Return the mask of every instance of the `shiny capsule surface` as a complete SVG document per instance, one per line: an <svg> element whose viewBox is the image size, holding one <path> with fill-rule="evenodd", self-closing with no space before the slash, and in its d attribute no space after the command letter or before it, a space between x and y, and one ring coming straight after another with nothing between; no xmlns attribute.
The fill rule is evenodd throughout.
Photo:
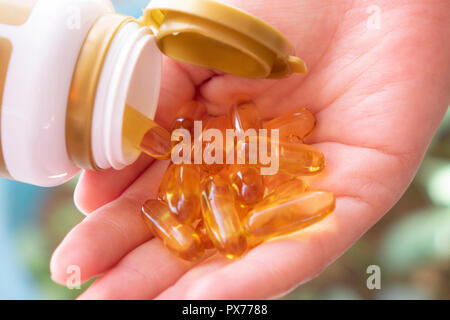
<svg viewBox="0 0 450 320"><path fill-rule="evenodd" d="M195 230L200 237L200 238L202 241L204 248L209 250L214 248L214 244L212 242L210 238L207 230L203 220L201 220L198 224Z"/></svg>
<svg viewBox="0 0 450 320"><path fill-rule="evenodd" d="M171 154L171 147L172 149L171 138L169 133L165 128L159 127L154 127L148 130L144 136L140 144L140 148L143 152L156 159L162 160L166 160L170 158Z"/></svg>
<svg viewBox="0 0 450 320"><path fill-rule="evenodd" d="M278 199L276 195L270 200L257 205L254 208L243 221L246 232L253 237L266 239L290 233L302 229L323 219L333 211L335 206L335 198L331 192L319 191L307 191L300 194L292 193L289 198Z"/></svg>
<svg viewBox="0 0 450 320"><path fill-rule="evenodd" d="M200 120L204 119L207 114L207 110L205 105L198 101L192 100L179 107L177 107L176 110L173 110L176 118L187 118L195 120Z"/></svg>
<svg viewBox="0 0 450 320"><path fill-rule="evenodd" d="M209 119L203 129L201 137L199 137L200 141L197 145L201 146L202 162L199 167L204 171L212 175L218 173L226 167L226 159L228 151L231 149L231 145L227 144L226 134L226 130L231 128L230 118L224 116L221 116ZM215 140L216 138L207 136L207 129L216 129L220 131L222 144L221 142ZM196 149L195 143L193 148ZM197 151L195 149L193 153Z"/></svg>
<svg viewBox="0 0 450 320"><path fill-rule="evenodd" d="M325 159L322 153L314 147L304 144L289 142L284 143L280 141L279 156L279 168L281 172L287 173L295 176L302 175L312 175L320 173L325 168Z"/></svg>
<svg viewBox="0 0 450 320"><path fill-rule="evenodd" d="M235 191L238 199L240 203L246 206L252 205L263 199L265 189L263 176L260 173L259 168L244 166L232 166L229 171L229 177L231 185Z"/></svg>
<svg viewBox="0 0 450 320"><path fill-rule="evenodd" d="M297 177L295 177L291 175L283 173L276 173L278 174L270 175L264 175L263 177L265 190L264 194L266 195L270 193L279 186L291 180L296 179L300 179Z"/></svg>
<svg viewBox="0 0 450 320"><path fill-rule="evenodd" d="M168 159L170 156L171 146L170 135L168 131L131 106L127 105L125 108L123 127L123 141L124 149L129 152L138 152L142 151L156 159Z"/></svg>
<svg viewBox="0 0 450 320"><path fill-rule="evenodd" d="M258 130L262 128L262 121L256 106L252 101L237 101L231 106L230 111L230 117L233 128L236 132L240 131L244 132L249 129L253 129Z"/></svg>
<svg viewBox="0 0 450 320"><path fill-rule="evenodd" d="M242 99L232 104L228 117L224 116L207 119L203 118L203 133L198 124L192 121L191 112L182 115L174 114L179 118L173 124L171 132L180 128L187 130L194 140L182 138L171 145L175 152L181 146L180 150L193 152L185 156L195 164L171 164L161 182L158 198L162 201L148 200L142 212L144 219L158 237L162 238L168 248L184 259L195 260L202 256L205 249L216 249L230 259L242 255L247 249L252 248L268 239L297 231L321 220L333 211L335 204L334 194L325 191L309 190L301 177L320 173L325 165L325 159L321 152L310 146L303 144L303 140L313 129L315 122L314 116L307 109L299 109L265 123L263 128L279 130L271 131L267 137L264 131L257 135L249 135L248 129L260 129L262 125L256 106L249 99ZM233 136L240 132L246 133L242 142L240 138L228 139L226 129L234 129ZM230 155L239 162L227 165ZM200 151L201 163L196 163L196 151ZM213 163L204 160L209 156L209 160L218 160L223 163ZM243 150L244 152L244 165L239 160ZM197 102L191 102L189 108L195 108ZM249 150L254 151L253 155L249 155ZM158 139L154 148L158 149ZM207 129L216 129L214 133ZM222 134L217 138L216 133ZM144 137L146 133L139 133Z"/></svg>
<svg viewBox="0 0 450 320"><path fill-rule="evenodd" d="M236 202L237 206L236 206L238 214L241 220L246 217L250 210L251 210L252 206L250 205L246 205L238 201Z"/></svg>
<svg viewBox="0 0 450 320"><path fill-rule="evenodd" d="M176 130L180 129L184 129L188 131L192 140L194 137L194 121L189 118L177 118L172 125L170 132L172 137L172 146L182 141L182 136L176 135L174 134Z"/></svg>
<svg viewBox="0 0 450 320"><path fill-rule="evenodd" d="M277 172L285 173L293 176L308 175L312 175L320 173L325 168L325 159L322 153L314 147L301 143L280 140L278 141L262 136L258 137L251 137L243 141L239 141L237 145L237 158L243 163L263 168L272 167ZM252 151L252 144L257 147L258 152ZM255 155L256 161L251 159L251 154ZM279 167L274 166L275 162Z"/></svg>
<svg viewBox="0 0 450 320"><path fill-rule="evenodd" d="M288 113L284 114L279 117L273 119L263 124L263 128L268 130L273 129L278 129L280 139L289 141L294 142L299 142L303 140L307 135L309 135L314 128L316 123L315 117L312 112L305 108L300 108Z"/></svg>
<svg viewBox="0 0 450 320"><path fill-rule="evenodd" d="M266 195L263 200L258 203L258 205L267 206L273 204L271 203L283 202L290 199L295 196L303 193L307 191L308 187L305 182L301 178L295 177L279 185Z"/></svg>
<svg viewBox="0 0 450 320"><path fill-rule="evenodd" d="M236 201L235 196L227 178L225 175L216 175L209 178L204 181L202 189L202 207L203 219L210 237L215 247L228 258L234 258L243 254L247 248L247 244L241 224L239 214L236 207Z"/></svg>
<svg viewBox="0 0 450 320"><path fill-rule="evenodd" d="M203 256L204 252L204 247L200 238L200 237L191 226L182 224L170 210L167 204L162 201L156 200L149 200L142 206L142 216L145 222L155 235L161 239L166 247L172 251L176 255L185 260L192 261L197 260Z"/></svg>
<svg viewBox="0 0 450 320"><path fill-rule="evenodd" d="M164 175L159 189L158 196L159 199L166 201L170 209L182 223L190 223L199 218L201 214L201 200L200 177L200 173L194 165L186 164L172 164L167 170Z"/></svg>

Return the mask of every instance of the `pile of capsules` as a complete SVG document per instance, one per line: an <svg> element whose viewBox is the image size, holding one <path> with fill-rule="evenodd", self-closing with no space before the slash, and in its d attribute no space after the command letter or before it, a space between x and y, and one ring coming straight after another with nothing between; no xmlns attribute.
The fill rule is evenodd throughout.
<svg viewBox="0 0 450 320"><path fill-rule="evenodd" d="M326 165L323 154L314 148L303 143L303 139L313 130L316 121L314 115L306 108L298 109L266 122L262 121L256 106L252 101L240 101L234 103L230 108L229 116L216 117L203 122L203 133L207 129L214 128L220 130L225 138L227 129L232 129L237 133L253 129L257 132L267 128L266 135L249 135L239 141L235 139L232 144L226 143L222 150L214 150L214 152L223 152L223 159L232 151L237 164L184 164L170 164L162 179L157 198L145 202L142 209L142 217L154 234L162 240L165 246L182 259L193 261L201 258L207 250L215 248L228 258L232 259L240 256L250 249L269 239L297 231L317 222L324 218L335 209L335 196L330 192L309 189L301 177L320 173ZM249 160L249 153L252 140L256 140L258 148L265 143L268 147L268 154L276 157L278 164L278 172L271 175L263 175L261 170L269 165L258 159ZM173 125L171 131L182 128L193 134L194 128L194 120L185 117L176 120ZM205 151L211 143L201 139L201 151ZM238 154L245 155L243 161L237 161ZM174 141L172 147L182 142Z"/></svg>

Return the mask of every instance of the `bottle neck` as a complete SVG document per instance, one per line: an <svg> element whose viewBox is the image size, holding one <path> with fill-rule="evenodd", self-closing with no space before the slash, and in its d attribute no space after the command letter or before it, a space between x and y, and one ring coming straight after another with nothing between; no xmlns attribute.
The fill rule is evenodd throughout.
<svg viewBox="0 0 450 320"><path fill-rule="evenodd" d="M68 154L72 161L79 167L98 171L110 168L120 169L134 162L139 155L138 151L124 149L123 138L123 123L125 108L127 104L131 105L148 117L153 118L155 113L158 100L161 71L161 56L149 28L141 26L138 22L131 18L115 14L107 14L99 19L91 29L82 48L75 71L67 110L66 125L66 141Z"/></svg>

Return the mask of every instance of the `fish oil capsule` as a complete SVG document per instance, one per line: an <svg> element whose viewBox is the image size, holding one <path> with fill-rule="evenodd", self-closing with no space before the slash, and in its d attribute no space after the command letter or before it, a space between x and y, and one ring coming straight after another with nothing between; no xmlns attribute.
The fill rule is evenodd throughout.
<svg viewBox="0 0 450 320"><path fill-rule="evenodd" d="M212 175L218 173L226 167L226 157L229 149L230 151L232 146L226 142L226 130L231 128L230 118L224 116L220 116L215 118L210 119L206 124L201 135L199 145L201 144L202 162L200 165L201 169ZM222 140L222 144L215 141L216 137L207 137L205 131L209 129L216 129L220 131ZM193 154L195 154L196 145L194 142L194 150Z"/></svg>
<svg viewBox="0 0 450 320"><path fill-rule="evenodd" d="M293 193L288 197L284 196L283 199L278 198L275 191L271 199L258 204L254 208L243 221L244 228L250 237L254 237L258 239L266 239L290 233L299 230L315 223L323 219L333 211L335 206L335 200L334 196L331 192L319 191L309 191L299 194Z"/></svg>
<svg viewBox="0 0 450 320"><path fill-rule="evenodd" d="M225 254L227 258L234 258L243 254L247 248L247 244L240 221L236 206L236 200L232 189L226 176L224 174L212 176L203 183L202 200L202 207L203 219L210 237L215 247L221 252Z"/></svg>
<svg viewBox="0 0 450 320"><path fill-rule="evenodd" d="M190 223L197 219L201 216L201 204L200 173L193 165L187 164L173 164L168 168L163 177L158 194L158 198L167 202L170 209L182 223Z"/></svg>
<svg viewBox="0 0 450 320"><path fill-rule="evenodd" d="M189 118L179 118L174 121L171 128L172 150L173 154L178 156L178 159L184 159L184 150L189 150L193 143L194 139L194 121ZM193 163L192 152L191 154L190 163ZM186 131L175 131L180 129L188 130ZM189 159L189 154L186 158Z"/></svg>
<svg viewBox="0 0 450 320"><path fill-rule="evenodd" d="M207 111L206 106L202 103L198 101L194 100L192 100L184 104L175 111L175 114L176 118L187 118L195 120L202 120L206 115L207 117Z"/></svg>
<svg viewBox="0 0 450 320"><path fill-rule="evenodd" d="M262 128L262 121L256 106L252 101L239 100L232 105L230 111L230 117L233 127L236 132L244 132L250 129L256 129L255 136L258 132L258 130Z"/></svg>
<svg viewBox="0 0 450 320"><path fill-rule="evenodd" d="M278 174L279 175L283 175L283 178L289 178L284 182L280 183L271 190L268 194L267 190L265 198L257 204L258 207L265 206L269 206L276 201L279 203L285 201L287 201L293 197L293 195L299 195L307 191L307 185L301 179L297 177L293 177L288 175ZM264 237L260 237L251 235L247 237L248 248L252 248L255 247L264 241ZM241 220L243 222L243 226L246 222L245 219L249 214L248 212ZM263 178L270 177L271 176L266 176Z"/></svg>
<svg viewBox="0 0 450 320"><path fill-rule="evenodd" d="M184 129L188 131L191 136L192 140L194 136L194 122L192 119L188 118L177 118L172 125L172 126L170 131L172 135L174 131L180 129ZM182 140L181 137L175 137L178 138L172 141L172 145L179 143Z"/></svg>
<svg viewBox="0 0 450 320"><path fill-rule="evenodd" d="M170 159L171 143L171 138L168 131L132 107L127 105L125 109L123 129L124 143L124 147L136 151L141 151L157 159Z"/></svg>
<svg viewBox="0 0 450 320"><path fill-rule="evenodd" d="M147 200L143 206L142 211L142 216L145 222L155 235L161 239L166 247L179 257L185 260L192 261L197 260L203 256L204 252L204 248L200 237L191 226L182 224L170 210L167 204L159 200Z"/></svg>
<svg viewBox="0 0 450 320"><path fill-rule="evenodd" d="M237 201L236 200L237 207L237 211L239 216L241 220L246 217L249 212L252 208L252 205L246 205Z"/></svg>
<svg viewBox="0 0 450 320"><path fill-rule="evenodd" d="M279 185L261 201L258 204L258 206L262 205L263 206L270 205L276 202L282 202L291 199L294 195L299 195L307 191L308 188L305 182L299 178L292 178L286 182Z"/></svg>
<svg viewBox="0 0 450 320"><path fill-rule="evenodd" d="M196 229L197 234L200 236L200 240L201 239L205 249L209 250L214 248L214 244L212 242L210 238L203 220L201 220L197 226Z"/></svg>
<svg viewBox="0 0 450 320"><path fill-rule="evenodd" d="M238 199L240 203L246 206L252 205L258 202L263 198L265 189L264 184L263 176L260 175L260 171L258 168L238 165L230 168L229 177L231 185L235 191Z"/></svg>
<svg viewBox="0 0 450 320"><path fill-rule="evenodd" d="M273 188L271 192L267 193L263 200L254 207L263 207L265 206L270 207L274 202L281 203L285 201L289 201L293 196L302 194L307 191L308 187L300 178L287 175L283 175L283 178L288 177L289 179ZM250 235L247 238L248 246L251 248L255 247L264 241L265 237ZM244 226L246 222L245 218L251 213L247 213L247 215L241 220Z"/></svg>
<svg viewBox="0 0 450 320"><path fill-rule="evenodd" d="M276 173L278 174L270 175L264 175L263 178L264 182L265 190L264 194L266 195L269 194L274 191L277 187L294 179L299 179L298 177L294 177L290 175L283 173Z"/></svg>
<svg viewBox="0 0 450 320"><path fill-rule="evenodd" d="M325 168L325 159L323 155L320 151L309 145L290 142L280 142L279 147L279 167L280 171L289 174L296 176L301 175L311 175L320 173Z"/></svg>
<svg viewBox="0 0 450 320"><path fill-rule="evenodd" d="M250 137L244 141L238 141L237 148L239 163L243 163L257 166L261 168L273 166L274 160L278 165L278 171L284 173L295 176L306 175L312 175L320 173L325 168L325 159L322 153L313 147L305 144L281 140L277 141L263 136L257 137ZM257 155L257 161L253 161L249 155L250 147L252 143L257 146L258 150ZM264 152L267 159L263 161L260 157ZM264 145L263 149L260 148Z"/></svg>
<svg viewBox="0 0 450 320"><path fill-rule="evenodd" d="M161 127L153 127L147 131L142 140L140 144L140 149L145 153L151 156L156 159L162 160L166 160L170 158L171 154L171 146L170 135L168 131Z"/></svg>
<svg viewBox="0 0 450 320"><path fill-rule="evenodd" d="M271 129L279 129L279 136L281 140L287 140L293 142L299 142L303 140L307 135L309 135L315 126L316 122L315 116L312 113L312 112L305 108L300 108L288 113L284 114L279 117L273 119L263 124L263 129L268 129L269 133Z"/></svg>

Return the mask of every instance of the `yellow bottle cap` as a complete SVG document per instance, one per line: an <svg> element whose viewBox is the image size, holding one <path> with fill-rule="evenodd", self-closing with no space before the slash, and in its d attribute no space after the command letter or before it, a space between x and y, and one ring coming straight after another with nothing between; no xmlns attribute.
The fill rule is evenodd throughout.
<svg viewBox="0 0 450 320"><path fill-rule="evenodd" d="M166 55L178 61L221 71L226 73L248 78L282 78L294 73L306 73L306 64L299 58L294 56L295 50L292 44L278 31L263 21L241 10L222 3L210 0L152 0L149 5L144 11L144 16L140 19L141 23L150 26L155 34L159 49Z"/></svg>

